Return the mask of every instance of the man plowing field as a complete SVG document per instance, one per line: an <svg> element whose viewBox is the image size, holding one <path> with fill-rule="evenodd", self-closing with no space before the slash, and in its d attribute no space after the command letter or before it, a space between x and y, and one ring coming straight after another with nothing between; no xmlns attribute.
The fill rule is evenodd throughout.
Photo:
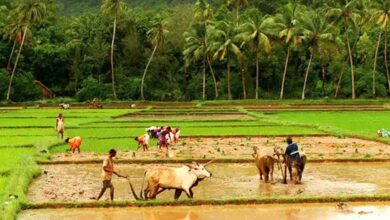
<svg viewBox="0 0 390 220"><path fill-rule="evenodd" d="M291 180L295 183L299 183L301 180L303 172L305 167L306 161L306 156L302 153L299 152L298 145L294 143L291 137L286 137L286 141L288 145L286 148L287 149L283 152L284 151L280 148L275 148L275 153L279 158L279 156L283 156L285 165L285 170L283 173L283 181L286 185L287 181L287 169L289 172L290 176L290 180Z"/></svg>
<svg viewBox="0 0 390 220"><path fill-rule="evenodd" d="M104 159L102 169L102 181L103 185L101 190L96 200L98 200L102 197L105 192L107 188L110 188L110 198L112 202L114 199L114 187L111 181L112 177L113 174L119 177L126 178L128 176L124 176L117 173L114 169L114 164L113 159L116 155L116 153L117 153L115 149L111 149L107 158ZM94 199L96 198L92 198L90 199Z"/></svg>

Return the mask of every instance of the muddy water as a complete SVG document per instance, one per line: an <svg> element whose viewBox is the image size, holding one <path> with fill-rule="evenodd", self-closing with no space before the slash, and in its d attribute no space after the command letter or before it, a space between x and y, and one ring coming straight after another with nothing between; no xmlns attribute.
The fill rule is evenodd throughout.
<svg viewBox="0 0 390 220"><path fill-rule="evenodd" d="M176 207L158 207L136 208L97 208L75 209L56 209L30 210L22 212L18 219L22 220L41 219L50 220L65 219L69 220L78 219L104 219L108 220L115 219L140 220L190 220L235 219L239 220L246 219L268 219L291 220L299 219L301 220L324 219L340 220L349 219L379 219L390 219L390 203L385 204L377 203L349 203L345 209L340 209L334 204L310 204L268 205L212 206Z"/></svg>
<svg viewBox="0 0 390 220"><path fill-rule="evenodd" d="M308 164L305 171L302 185L282 184L280 171L275 168L274 179L271 183L265 183L259 180L257 170L253 164L213 164L208 167L209 171L213 173L212 177L201 182L193 189L195 199L220 198L256 198L264 196L274 196L291 195L295 196L306 195L337 195L341 194L370 195L390 193L390 163L324 163L322 164ZM34 181L29 190L29 200L33 202L54 201L88 201L90 197L96 196L101 186L100 172L101 172L101 165L56 165L42 166L48 172ZM160 165L117 165L116 169L123 174L129 175L137 191L140 190L145 169ZM128 182L124 179L113 178L116 199L134 199L130 194ZM172 198L174 191L167 191L160 194L158 198ZM108 199L108 192L106 194L104 199ZM167 166L179 166L177 165L163 165Z"/></svg>

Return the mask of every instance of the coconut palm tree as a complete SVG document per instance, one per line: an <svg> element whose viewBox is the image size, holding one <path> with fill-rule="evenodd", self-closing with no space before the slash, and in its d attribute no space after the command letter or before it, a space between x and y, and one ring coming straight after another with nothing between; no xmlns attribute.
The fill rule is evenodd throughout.
<svg viewBox="0 0 390 220"><path fill-rule="evenodd" d="M114 51L116 32L118 19L122 16L126 10L126 4L121 0L103 0L103 3L101 7L103 14L113 19L113 29L111 47L111 73L112 85L113 95L114 99L117 99L116 91L115 86L115 79L114 58Z"/></svg>
<svg viewBox="0 0 390 220"><path fill-rule="evenodd" d="M287 49L282 80L281 85L280 95L280 99L284 99L284 93L285 83L290 55L291 50L293 45L299 45L298 35L300 34L299 30L297 26L298 22L297 16L299 9L299 5L290 3L282 7L280 12L274 16L271 17L275 31L277 32L276 35L282 40L284 44Z"/></svg>
<svg viewBox="0 0 390 220"><path fill-rule="evenodd" d="M20 25L23 29L23 33L21 42L18 51L14 65L12 70L8 88L6 100L10 101L10 96L14 75L16 71L21 52L26 39L29 28L42 22L46 13L46 1L40 0L23 0L18 3L17 7L11 12L12 17L15 17Z"/></svg>
<svg viewBox="0 0 390 220"><path fill-rule="evenodd" d="M144 100L144 83L147 71L154 55L157 50L164 42L164 35L167 31L164 27L165 25L161 17L162 16L157 16L154 21L153 23L153 27L149 30L147 32L148 37L149 41L154 48L145 68L142 79L141 84L141 99Z"/></svg>
<svg viewBox="0 0 390 220"><path fill-rule="evenodd" d="M194 15L195 20L201 24L195 24L193 28L194 28L193 37L189 36L189 33L185 34L186 35L187 48L195 52L192 56L195 60L199 59L199 55L197 49L193 49L197 43L201 50L202 59L203 87L202 97L204 101L206 98L206 60L212 73L214 81L214 85L216 86L216 82L214 74L212 68L211 64L207 56L207 26L210 21L209 19L212 17L212 9L209 3L205 0L197 0L195 4L195 8ZM186 53L184 53L188 60L189 56L188 56L191 51L185 50ZM216 97L218 97L217 89L216 91Z"/></svg>
<svg viewBox="0 0 390 220"><path fill-rule="evenodd" d="M191 31L189 32L184 33L185 40L186 42L185 46L185 50L183 52L184 58L186 62L186 66L187 66L193 61L203 60L202 61L203 84L203 90L202 97L204 101L205 99L205 92L206 64L207 56L206 49L207 51L206 38L206 28L204 23L195 23L192 27Z"/></svg>
<svg viewBox="0 0 390 220"><path fill-rule="evenodd" d="M371 0L369 1L370 5L370 10L371 22L380 26L380 31L378 35L377 45L376 45L374 61L373 68L373 95L375 98L375 78L377 62L379 48L381 40L381 36L383 35L384 39L384 61L387 79L388 85L388 92L390 95L390 78L388 65L387 58L387 33L390 21L390 2L387 0Z"/></svg>
<svg viewBox="0 0 390 220"><path fill-rule="evenodd" d="M239 33L237 36L243 43L242 45L246 43L250 43L250 48L255 57L256 69L256 91L255 98L258 99L259 97L259 55L261 51L265 52L267 54L271 54L271 45L270 40L267 35L267 28L269 28L272 23L272 20L262 17L257 9L255 9L248 12L249 16L246 22L240 25L239 29Z"/></svg>
<svg viewBox="0 0 390 220"><path fill-rule="evenodd" d="M222 61L226 59L227 70L228 92L228 100L232 99L230 80L231 56L234 55L239 63L242 76L243 90L243 94L244 100L246 97L246 93L244 71L244 57L239 47L236 43L234 39L236 34L231 22L227 21L218 21L215 25L210 27L208 31L209 31L209 50L214 52L213 58Z"/></svg>
<svg viewBox="0 0 390 220"><path fill-rule="evenodd" d="M248 5L248 0L227 0L227 5L230 5L235 4L236 12L236 24L238 27L239 17L239 11L241 6L244 5Z"/></svg>
<svg viewBox="0 0 390 220"><path fill-rule="evenodd" d="M357 29L356 21L360 15L356 12L355 7L359 0L344 0L342 4L338 4L338 1L333 2L333 6L326 6L326 18L333 23L337 23L341 25L343 29L346 40L346 44L348 52L349 59L351 71L352 93L352 99L356 99L355 90L355 82L354 63L352 53L350 35L351 29L353 28Z"/></svg>
<svg viewBox="0 0 390 220"><path fill-rule="evenodd" d="M333 34L332 34L335 28L326 21L324 20L322 15L317 11L313 11L305 10L304 12L300 13L299 18L299 25L302 30L301 40L307 44L309 48L310 54L309 62L306 70L303 88L302 93L302 100L306 99L305 98L305 94L308 76L310 71L312 62L314 55L316 55L321 51L321 47L325 48L329 48L326 44L334 44L335 42Z"/></svg>
<svg viewBox="0 0 390 220"><path fill-rule="evenodd" d="M3 36L4 38L10 40L8 41L13 41L13 44L11 52L8 60L7 67L8 70L11 71L11 63L17 44L20 44L22 40L22 36L23 28L20 23L16 22L13 22L9 24L4 28L4 34ZM28 29L26 38L27 37L31 35L31 31L32 30Z"/></svg>

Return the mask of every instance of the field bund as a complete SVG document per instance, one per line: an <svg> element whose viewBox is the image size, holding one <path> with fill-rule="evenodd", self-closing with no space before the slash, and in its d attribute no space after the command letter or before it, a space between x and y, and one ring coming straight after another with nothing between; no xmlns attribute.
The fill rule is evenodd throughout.
<svg viewBox="0 0 390 220"><path fill-rule="evenodd" d="M301 204L243 205L209 206L205 205L201 206L165 207L150 207L104 208L53 209L27 210L22 212L18 219L23 220L44 219L48 220L61 219L73 220L84 219L104 219L109 217L110 219L147 220L196 220L200 219L204 220L225 219L276 219L285 220L298 219L302 220L323 219L336 220L351 219L370 220L374 219L381 220L386 220L390 218L390 203L348 203L346 207L342 209L332 203L319 204L314 203L312 204L305 204L303 208Z"/></svg>

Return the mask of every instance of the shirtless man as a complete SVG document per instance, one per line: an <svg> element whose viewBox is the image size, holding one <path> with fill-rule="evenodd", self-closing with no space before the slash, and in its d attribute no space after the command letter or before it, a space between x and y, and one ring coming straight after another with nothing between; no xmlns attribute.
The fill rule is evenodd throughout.
<svg viewBox="0 0 390 220"><path fill-rule="evenodd" d="M114 199L114 187L111 181L112 177L112 174L114 174L119 177L128 178L125 176L123 176L114 171L114 166L113 159L116 155L116 153L117 153L115 149L111 149L107 158L104 159L102 169L102 181L103 185L98 197L95 199L98 200L102 197L105 192L107 188L110 188L110 198L112 202Z"/></svg>
<svg viewBox="0 0 390 220"><path fill-rule="evenodd" d="M63 140L64 128L64 118L62 113L60 113L57 118L56 123L56 128L57 136L60 136L61 138L61 140Z"/></svg>

